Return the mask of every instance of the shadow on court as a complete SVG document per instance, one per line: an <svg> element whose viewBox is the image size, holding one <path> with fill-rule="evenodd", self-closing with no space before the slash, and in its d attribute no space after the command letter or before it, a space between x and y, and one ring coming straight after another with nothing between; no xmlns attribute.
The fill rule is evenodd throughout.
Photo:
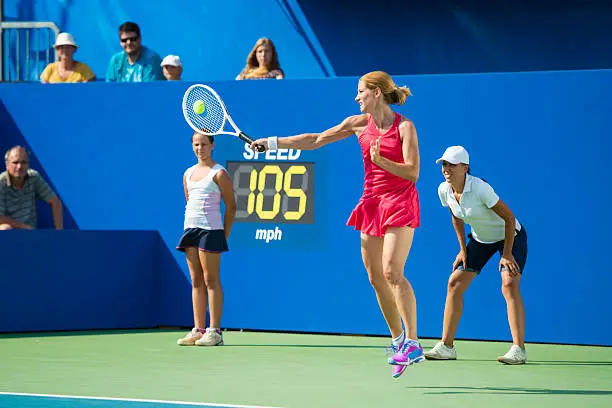
<svg viewBox="0 0 612 408"><path fill-rule="evenodd" d="M322 345L304 344L226 344L222 347L266 347L281 348L279 347L288 348L336 348L359 349L377 349L381 350L385 348L380 346L356 345L328 345L320 344Z"/></svg>
<svg viewBox="0 0 612 408"><path fill-rule="evenodd" d="M539 365L562 366L612 366L612 361L560 361L553 360L539 361L529 360L526 365L529 366ZM458 364L462 361L477 362L496 362L496 359L493 358L485 359L461 358L460 360L428 360L428 363L439 364Z"/></svg>
<svg viewBox="0 0 612 408"><path fill-rule="evenodd" d="M552 365L565 366L563 365L578 366L590 365L597 366L612 366L612 361L528 361L528 365Z"/></svg>
<svg viewBox="0 0 612 408"><path fill-rule="evenodd" d="M612 390L570 390L552 389L532 388L510 387L423 387L409 387L409 389L440 390L436 391L425 392L425 394L487 394L532 395L571 395L594 396L603 396L612 395Z"/></svg>

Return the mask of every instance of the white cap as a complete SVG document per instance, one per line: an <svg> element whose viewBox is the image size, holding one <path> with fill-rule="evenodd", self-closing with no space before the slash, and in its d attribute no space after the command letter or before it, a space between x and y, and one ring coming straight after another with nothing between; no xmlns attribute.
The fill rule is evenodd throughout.
<svg viewBox="0 0 612 408"><path fill-rule="evenodd" d="M64 45L70 45L76 47L78 47L74 40L73 36L71 34L67 33L59 33L56 38L55 42L54 47L56 47Z"/></svg>
<svg viewBox="0 0 612 408"><path fill-rule="evenodd" d="M436 160L436 164L441 163L439 162L445 161L452 164L459 164L457 163L469 164L469 155L465 148L461 146L451 146L446 149L444 153L440 158Z"/></svg>
<svg viewBox="0 0 612 408"><path fill-rule="evenodd" d="M168 55L162 60L161 65L162 67L167 65L177 67L183 66L179 56L175 55Z"/></svg>

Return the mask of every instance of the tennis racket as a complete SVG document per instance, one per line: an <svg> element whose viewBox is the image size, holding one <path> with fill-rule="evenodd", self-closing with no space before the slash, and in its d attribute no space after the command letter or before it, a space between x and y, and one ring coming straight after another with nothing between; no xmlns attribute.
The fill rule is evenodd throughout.
<svg viewBox="0 0 612 408"><path fill-rule="evenodd" d="M186 121L194 131L204 135L211 136L225 134L235 136L249 144L253 143L253 140L238 128L230 116L224 103L216 91L207 85L196 84L189 87L185 92L182 103L182 109ZM262 153L265 149L265 146L257 146L257 150ZM231 126L232 130L225 130L226 122Z"/></svg>

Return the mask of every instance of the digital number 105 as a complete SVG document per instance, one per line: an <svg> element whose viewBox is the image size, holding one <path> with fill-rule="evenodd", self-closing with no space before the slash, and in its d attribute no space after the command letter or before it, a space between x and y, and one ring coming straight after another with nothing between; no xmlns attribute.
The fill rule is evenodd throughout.
<svg viewBox="0 0 612 408"><path fill-rule="evenodd" d="M312 180L310 175L312 167L311 163L275 164L256 162L228 162L228 170L233 181L237 207L236 220L253 221L299 222L312 222L311 198L312 194L311 184Z"/></svg>

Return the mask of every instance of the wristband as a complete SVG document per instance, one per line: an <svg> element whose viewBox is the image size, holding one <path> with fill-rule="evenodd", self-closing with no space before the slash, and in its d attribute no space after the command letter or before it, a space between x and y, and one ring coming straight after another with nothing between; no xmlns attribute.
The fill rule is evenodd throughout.
<svg viewBox="0 0 612 408"><path fill-rule="evenodd" d="M278 137L274 136L273 137L269 137L267 138L268 148L269 151L276 151L278 148L278 141L277 143Z"/></svg>

